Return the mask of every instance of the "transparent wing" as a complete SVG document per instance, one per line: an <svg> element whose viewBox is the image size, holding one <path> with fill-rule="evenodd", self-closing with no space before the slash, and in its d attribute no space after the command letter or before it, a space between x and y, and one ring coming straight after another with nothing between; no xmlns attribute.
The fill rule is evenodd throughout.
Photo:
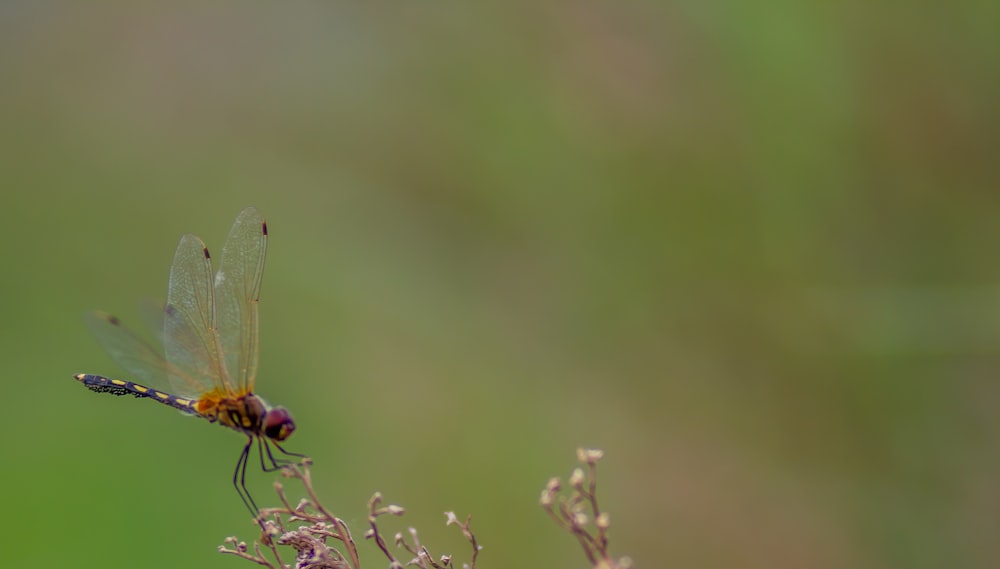
<svg viewBox="0 0 1000 569"><path fill-rule="evenodd" d="M134 376L137 381L151 387L162 388L166 386L167 370L167 363L162 353L128 329L123 326L117 317L102 311L92 311L85 314L85 322L99 343L119 366Z"/></svg>
<svg viewBox="0 0 1000 569"><path fill-rule="evenodd" d="M214 282L217 323L225 365L238 391L243 392L253 392L259 357L259 334L258 305L266 253L267 227L261 215L254 207L248 207L238 215L223 247L221 261Z"/></svg>
<svg viewBox="0 0 1000 569"><path fill-rule="evenodd" d="M165 357L169 364L168 379L175 392L183 397L198 398L205 393L216 389L233 394L233 385L227 374L221 355L221 345L216 326L211 260L207 249L198 237L189 234L182 237L177 247L171 268L168 288L167 303L163 311L163 336Z"/></svg>
<svg viewBox="0 0 1000 569"><path fill-rule="evenodd" d="M85 314L85 322L99 343L119 366L131 374L134 378L146 386L161 389L168 385L168 377L172 375L183 376L183 372L171 366L166 360L162 351L147 342L123 325L117 317L102 311L93 311ZM188 377L184 383L189 384L194 381Z"/></svg>
<svg viewBox="0 0 1000 569"><path fill-rule="evenodd" d="M160 350L162 353L164 325L164 302L148 298L142 298L139 304L140 316L146 328L154 335L153 342L153 346L161 346Z"/></svg>

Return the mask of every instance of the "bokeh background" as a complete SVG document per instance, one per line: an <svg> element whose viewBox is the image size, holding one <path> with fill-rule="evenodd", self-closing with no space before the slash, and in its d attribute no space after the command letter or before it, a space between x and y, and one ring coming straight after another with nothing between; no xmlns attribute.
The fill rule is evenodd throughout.
<svg viewBox="0 0 1000 569"><path fill-rule="evenodd" d="M0 307L4 382L0 540L5 564L86 567L249 567L213 551L226 535L255 535L229 480L241 443L237 435L148 402L94 395L70 379L75 372L119 373L81 324L84 311L102 307L137 325L140 297L163 297L173 248L182 233L196 232L217 252L238 210L255 204L268 220L272 235L262 300L263 347L258 393L293 410L300 428L287 446L314 456L316 484L326 503L362 534L366 499L377 489L409 511L389 532L414 524L435 553L467 551L441 512L471 513L482 545L481 567L585 567L574 540L546 519L536 502L547 477L571 472L578 444L604 448L599 491L612 517L612 550L644 567L758 568L995 567L1000 565L1000 194L1000 68L997 3L879 5L867 2L601 2L71 3L13 1L0 3ZM257 501L270 504L272 476L253 472ZM361 544L367 567L385 566L369 543Z"/></svg>

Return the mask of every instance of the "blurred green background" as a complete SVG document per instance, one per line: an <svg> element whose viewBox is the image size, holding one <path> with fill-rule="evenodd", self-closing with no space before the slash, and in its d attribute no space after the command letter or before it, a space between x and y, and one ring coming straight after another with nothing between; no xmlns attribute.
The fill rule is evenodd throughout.
<svg viewBox="0 0 1000 569"><path fill-rule="evenodd" d="M574 540L546 520L536 501L548 476L569 474L578 444L605 448L600 491L612 518L612 550L646 567L756 568L995 567L1000 565L1000 382L1000 112L998 3L909 4L896 8L863 2L268 3L88 4L16 1L0 3L0 185L4 394L0 539L5 564L50 566L249 567L213 551L226 535L255 535L229 480L241 443L236 434L143 401L94 395L70 379L75 372L120 373L81 324L83 311L101 307L138 326L138 299L164 296L172 250L183 232L197 233L217 252L239 209L255 204L269 221L271 239L263 292L260 394L293 410L299 429L287 447L314 456L317 490L362 535L366 499L377 489L409 511L390 532L415 524L434 552L466 553L456 529L444 527L444 510L473 514L485 567L585 567ZM269 504L272 476L253 472L256 499ZM363 545L367 567L385 566L369 543Z"/></svg>

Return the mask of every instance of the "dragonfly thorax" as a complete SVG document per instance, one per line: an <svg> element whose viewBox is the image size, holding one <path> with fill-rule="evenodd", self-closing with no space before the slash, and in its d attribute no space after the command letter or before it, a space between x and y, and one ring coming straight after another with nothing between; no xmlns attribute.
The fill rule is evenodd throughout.
<svg viewBox="0 0 1000 569"><path fill-rule="evenodd" d="M271 408L264 400L255 394L250 393L238 397L210 396L202 398L197 404L202 416L213 422L217 421L222 425L253 436L263 436L279 442L285 440L295 429L295 425L288 411L282 407Z"/></svg>

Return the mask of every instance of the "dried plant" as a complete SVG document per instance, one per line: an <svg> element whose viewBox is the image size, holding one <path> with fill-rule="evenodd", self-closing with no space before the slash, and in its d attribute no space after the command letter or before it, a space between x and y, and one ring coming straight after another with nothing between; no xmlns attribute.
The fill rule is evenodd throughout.
<svg viewBox="0 0 1000 569"><path fill-rule="evenodd" d="M608 531L610 527L610 515L600 509L597 498L596 464L604 455L603 450L578 448L577 459L586 469L578 467L572 472L568 481L570 489L568 495L562 495L562 481L557 477L551 478L541 493L540 504L557 525L573 534L580 544L591 566L600 569L629 569L632 565L631 559L625 557L615 560L609 553Z"/></svg>
<svg viewBox="0 0 1000 569"><path fill-rule="evenodd" d="M261 529L260 537L250 545L230 536L218 550L226 554L234 555L271 569L361 569L362 565L356 544L346 523L321 504L314 490L310 473L311 462L307 459L300 464L283 467L283 476L301 481L307 496L291 506L281 482L274 485L281 507L262 509L256 520ZM582 466L574 469L569 478L565 493L561 479L555 477L550 479L541 493L540 504L558 526L570 532L579 542L590 565L596 569L630 569L633 563L626 556L615 560L609 552L610 515L599 507L597 496L597 463L604 455L602 450L578 448L577 457ZM411 564L421 569L455 569L455 561L451 555L434 556L427 547L421 543L416 529L409 527L405 536L403 532L394 534L391 548L377 522L384 516L403 516L405 509L395 504L385 504L380 493L376 492L368 502L367 528L363 537L373 541L389 563L390 569L400 569ZM471 516L461 522L453 512L446 512L446 525L457 525L472 549L469 561L460 565L465 569L475 569L481 547L470 527ZM294 566L284 563L281 553L289 547L296 551ZM404 562L397 555L401 550L412 559Z"/></svg>
<svg viewBox="0 0 1000 569"><path fill-rule="evenodd" d="M291 567L282 560L282 548L290 547L297 551L294 569L361 569L361 562L356 545L345 522L325 508L316 496L310 474L311 462L307 459L300 464L283 467L283 476L301 481L307 495L293 507L288 500L282 483L275 483L275 489L282 507L262 508L256 520L261 530L260 537L250 546L235 537L229 537L219 549L221 553L234 555L272 569L283 569ZM389 560L391 569L401 569L404 565L391 551L377 524L377 519L383 515L402 516L406 511L395 504L383 505L382 495L376 492L368 502L368 526L364 538L374 540L381 552ZM452 555L443 555L435 559L426 546L420 543L416 529L410 527L408 540L399 532L394 537L395 546L414 556L406 565L415 565L423 569L454 569ZM471 516L461 523L452 512L446 512L447 525L456 524L472 547L471 561L461 564L465 569L474 569L480 548L470 526ZM273 560L265 555L264 550L269 551ZM298 525L293 528L287 526L293 523Z"/></svg>

